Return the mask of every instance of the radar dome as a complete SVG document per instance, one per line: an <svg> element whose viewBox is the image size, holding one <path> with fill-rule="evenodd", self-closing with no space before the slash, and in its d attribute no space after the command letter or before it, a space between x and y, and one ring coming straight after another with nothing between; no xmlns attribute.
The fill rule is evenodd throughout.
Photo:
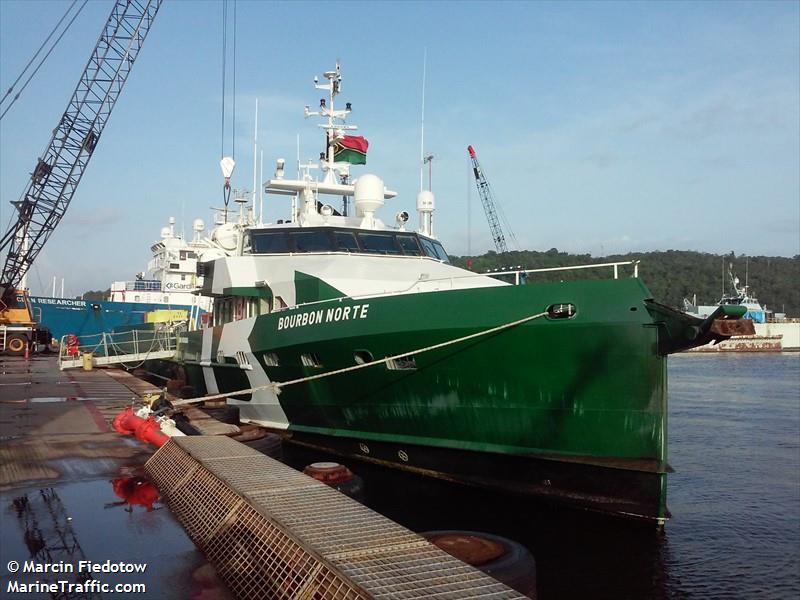
<svg viewBox="0 0 800 600"><path fill-rule="evenodd" d="M232 223L227 223L218 227L213 231L212 240L222 248L227 251L233 251L238 247L239 235L236 225Z"/></svg>
<svg viewBox="0 0 800 600"><path fill-rule="evenodd" d="M425 190L418 192L417 199L417 211L424 212L433 211L435 208L434 194L431 191Z"/></svg>
<svg viewBox="0 0 800 600"><path fill-rule="evenodd" d="M355 205L359 215L363 216L367 214L373 213L384 205L384 200L385 188L383 180L376 175L366 174L361 176L355 181L354 188Z"/></svg>

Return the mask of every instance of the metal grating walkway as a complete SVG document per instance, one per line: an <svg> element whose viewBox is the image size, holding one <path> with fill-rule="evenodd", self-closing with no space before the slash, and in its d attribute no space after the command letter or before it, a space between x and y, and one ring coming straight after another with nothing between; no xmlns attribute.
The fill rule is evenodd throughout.
<svg viewBox="0 0 800 600"><path fill-rule="evenodd" d="M170 439L144 466L190 537L213 564L237 598L314 599L324 600L429 598L463 600L472 598L505 599L525 597L446 553L419 536L322 483L229 438L221 436L190 436Z"/></svg>

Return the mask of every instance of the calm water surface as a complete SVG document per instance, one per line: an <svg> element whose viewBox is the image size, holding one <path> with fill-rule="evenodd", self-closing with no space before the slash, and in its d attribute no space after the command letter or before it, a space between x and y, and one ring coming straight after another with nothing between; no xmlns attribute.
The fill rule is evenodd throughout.
<svg viewBox="0 0 800 600"><path fill-rule="evenodd" d="M539 598L800 598L800 353L772 354L680 355L669 358L669 461L676 471L669 479L669 507L673 515L663 532L590 513L557 509L526 500L485 493L356 464L350 466L366 479L367 504L414 530L463 529L493 532L526 544L537 560Z"/></svg>

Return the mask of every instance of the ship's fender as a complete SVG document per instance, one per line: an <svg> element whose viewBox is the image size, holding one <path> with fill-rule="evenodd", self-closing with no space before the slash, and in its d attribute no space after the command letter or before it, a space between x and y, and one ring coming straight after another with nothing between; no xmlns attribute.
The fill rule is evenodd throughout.
<svg viewBox="0 0 800 600"><path fill-rule="evenodd" d="M420 535L447 553L477 568L494 578L530 598L537 598L536 566L534 558L530 551L517 542L504 537L482 532L449 530L424 532Z"/></svg>

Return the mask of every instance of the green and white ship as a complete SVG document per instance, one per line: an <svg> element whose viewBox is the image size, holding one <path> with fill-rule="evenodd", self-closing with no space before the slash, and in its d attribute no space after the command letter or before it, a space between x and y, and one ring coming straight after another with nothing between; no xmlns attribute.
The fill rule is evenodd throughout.
<svg viewBox="0 0 800 600"><path fill-rule="evenodd" d="M427 190L418 195L419 229L410 228L408 213L398 213L390 226L376 216L386 200L395 196L376 175L363 174L350 184L350 161L363 162L365 140L345 134L356 127L345 122L351 110L333 106L342 84L338 64L316 88L330 92L317 113L306 108L306 116L320 116L328 148L320 157L323 180L312 179L309 167L296 179L285 178L282 159L264 189L292 201L289 219L262 225L244 209L237 223L225 223L214 235L228 244L228 255L202 264L202 294L214 298L213 318L206 328L186 333L178 352L189 382L202 394L225 394L240 410L240 420L283 431L290 442L449 480L548 498L580 507L661 522L667 518L667 354L728 336L736 323L737 309L725 306L704 321L657 304L638 276L638 265L605 265L609 278L538 284L533 273L517 285L452 266L433 230L434 196ZM352 201L353 215L324 202L325 196Z"/></svg>

